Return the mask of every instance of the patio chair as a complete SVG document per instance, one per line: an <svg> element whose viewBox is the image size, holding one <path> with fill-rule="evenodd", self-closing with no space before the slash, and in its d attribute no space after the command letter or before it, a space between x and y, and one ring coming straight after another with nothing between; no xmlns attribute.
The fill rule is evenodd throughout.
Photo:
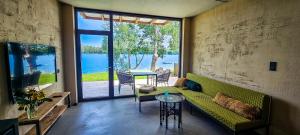
<svg viewBox="0 0 300 135"><path fill-rule="evenodd" d="M164 86L169 86L169 84L168 83L171 72L170 69L167 69L162 72L159 72L157 75L157 83L159 84L160 83L166 85Z"/></svg>
<svg viewBox="0 0 300 135"><path fill-rule="evenodd" d="M132 87L132 91L134 87L133 88L134 83L133 76L129 73L124 72L120 71L117 71L117 76L119 80L118 91L119 89L119 95L120 93L121 85L129 85Z"/></svg>
<svg viewBox="0 0 300 135"><path fill-rule="evenodd" d="M162 67L160 67L156 69L155 70L154 72L158 74L162 74L164 71ZM155 77L151 76L149 78L151 81L152 79L151 84L152 85L156 84L155 83Z"/></svg>
<svg viewBox="0 0 300 135"><path fill-rule="evenodd" d="M154 71L157 73L162 73L164 71L162 67L160 67Z"/></svg>

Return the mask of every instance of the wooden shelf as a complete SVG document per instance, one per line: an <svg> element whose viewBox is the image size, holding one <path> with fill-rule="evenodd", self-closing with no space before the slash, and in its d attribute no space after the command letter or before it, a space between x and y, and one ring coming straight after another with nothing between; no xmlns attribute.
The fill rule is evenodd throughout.
<svg viewBox="0 0 300 135"><path fill-rule="evenodd" d="M67 97L70 106L70 99L69 101L70 92L58 92L60 93L55 93L49 96L53 101L51 102L45 102L41 104L41 105L37 107L36 115L34 119L28 119L26 113L21 114L18 119L19 119L19 124L21 125L23 125L19 127L25 132L24 134L28 135L37 134L41 134L41 135L45 134L56 121L63 113L67 108L67 106L62 103ZM29 124L35 124L35 128L27 126ZM26 125L27 127L27 129L23 126ZM35 129L38 128L37 130Z"/></svg>
<svg viewBox="0 0 300 135"><path fill-rule="evenodd" d="M35 125L33 124L30 124L26 125L19 125L19 135L24 135L29 133L32 132L34 133L35 131Z"/></svg>
<svg viewBox="0 0 300 135"><path fill-rule="evenodd" d="M67 108L67 106L66 105L62 105L60 106L56 106L52 111L52 112L47 115L41 122L42 135L43 134L45 134L48 130L56 121L63 113Z"/></svg>
<svg viewBox="0 0 300 135"><path fill-rule="evenodd" d="M19 117L19 123L27 123L33 121L38 121L44 118L47 114L53 110L55 106L66 98L70 93L71 92L62 92L58 93L55 93L48 97L50 98L54 101L50 102L45 102L39 106L37 107L36 116L34 119L30 119L30 121L27 117L27 115L28 114L24 113L20 116ZM56 96L58 97L55 97Z"/></svg>

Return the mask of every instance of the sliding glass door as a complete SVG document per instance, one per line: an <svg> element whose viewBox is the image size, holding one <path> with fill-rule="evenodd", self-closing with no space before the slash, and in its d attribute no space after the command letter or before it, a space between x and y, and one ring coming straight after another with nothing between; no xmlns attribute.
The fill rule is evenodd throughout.
<svg viewBox="0 0 300 135"><path fill-rule="evenodd" d="M93 12L85 11L78 11L75 13L76 19L76 38L77 66L77 77L78 93L79 101L94 100L96 99L111 98L113 94L113 78L112 59L112 47L112 42L110 42L112 39L110 24L110 14L104 13Z"/></svg>
<svg viewBox="0 0 300 135"><path fill-rule="evenodd" d="M80 43L79 41L81 48L81 66L82 88L82 99L100 98L109 97L109 77L108 48L108 36L106 35L98 35L84 34L80 34Z"/></svg>

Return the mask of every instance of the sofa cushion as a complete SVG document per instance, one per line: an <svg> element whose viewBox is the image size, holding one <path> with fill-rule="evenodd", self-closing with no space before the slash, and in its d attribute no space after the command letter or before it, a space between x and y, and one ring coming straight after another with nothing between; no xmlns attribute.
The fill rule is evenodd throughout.
<svg viewBox="0 0 300 135"><path fill-rule="evenodd" d="M227 126L231 129L235 131L239 131L240 130L240 126L238 125L245 123L251 123L251 121L225 108L224 108L217 104L213 102L211 97L204 94L200 92L197 93L199 94L187 92L186 91L185 95L195 95L186 97L186 101L187 100L199 108L204 111L212 117L216 119L223 124Z"/></svg>
<svg viewBox="0 0 300 135"><path fill-rule="evenodd" d="M169 93L180 93L176 90L179 88L168 86L166 87L157 87L156 90L148 93L143 93L139 92L139 90L136 91L136 95L137 97L146 96L154 96L162 93L166 90L168 90Z"/></svg>
<svg viewBox="0 0 300 135"><path fill-rule="evenodd" d="M185 85L184 86L193 91L198 91L199 93L202 89L201 85L198 83L191 80L186 79L188 80L185 81Z"/></svg>
<svg viewBox="0 0 300 135"><path fill-rule="evenodd" d="M213 100L215 102L223 107L228 109L248 119L253 120L254 120L259 117L260 113L260 109L254 106L244 103L240 101L227 96L220 92L219 91Z"/></svg>
<svg viewBox="0 0 300 135"><path fill-rule="evenodd" d="M186 78L178 78L174 85L176 87L184 87L184 83L185 85Z"/></svg>

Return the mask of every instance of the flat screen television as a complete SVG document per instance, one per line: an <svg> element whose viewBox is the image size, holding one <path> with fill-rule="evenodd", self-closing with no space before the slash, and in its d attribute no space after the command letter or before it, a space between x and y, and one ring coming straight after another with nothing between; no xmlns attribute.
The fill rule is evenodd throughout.
<svg viewBox="0 0 300 135"><path fill-rule="evenodd" d="M56 56L55 47L47 45L35 44L28 44L12 42L7 42L5 46L6 57L8 74L8 83L9 95L12 101L15 102L15 97L19 93L27 90L34 87L35 90L39 90L45 86L49 86L57 81L56 66Z"/></svg>

